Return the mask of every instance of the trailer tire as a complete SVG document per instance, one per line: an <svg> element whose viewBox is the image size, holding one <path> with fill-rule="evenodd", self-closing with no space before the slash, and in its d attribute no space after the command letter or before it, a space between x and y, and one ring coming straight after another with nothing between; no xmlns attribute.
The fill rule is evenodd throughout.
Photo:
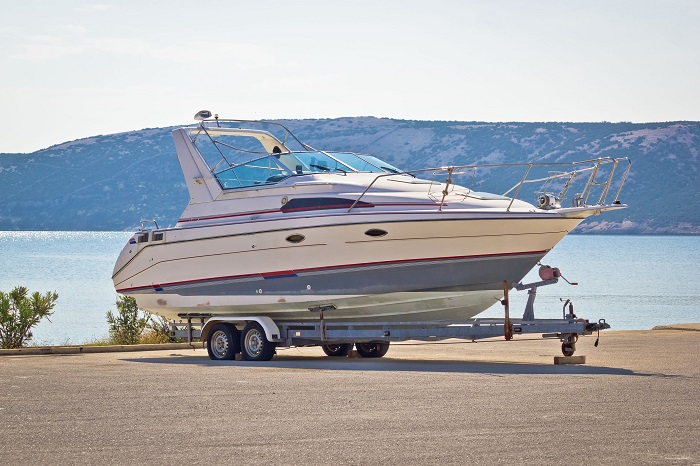
<svg viewBox="0 0 700 466"><path fill-rule="evenodd" d="M333 357L347 357L354 344L350 343L346 344L334 344L322 345L322 349L324 353L328 356Z"/></svg>
<svg viewBox="0 0 700 466"><path fill-rule="evenodd" d="M267 340L265 333L262 327L258 322L252 321L247 324L241 334L240 341L240 348L244 360L249 361L269 361L274 356L276 344Z"/></svg>
<svg viewBox="0 0 700 466"><path fill-rule="evenodd" d="M387 352L389 348L390 342L386 342L374 343L355 343L356 350L359 355L365 358L380 358L384 356Z"/></svg>
<svg viewBox="0 0 700 466"><path fill-rule="evenodd" d="M237 329L234 325L222 322L214 325L208 335L207 342L207 352L211 360L230 360L235 359L235 355L239 352L239 338Z"/></svg>

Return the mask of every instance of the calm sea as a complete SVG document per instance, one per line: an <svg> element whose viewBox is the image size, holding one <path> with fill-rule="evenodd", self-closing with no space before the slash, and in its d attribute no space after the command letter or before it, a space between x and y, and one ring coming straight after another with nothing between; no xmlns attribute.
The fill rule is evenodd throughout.
<svg viewBox="0 0 700 466"><path fill-rule="evenodd" d="M700 291L695 282L700 266L700 237L584 236L568 236L545 258L544 263L560 268L565 278L580 285L571 286L562 281L558 284L540 288L535 306L535 313L537 318L556 318L561 316L562 300L572 299L577 316L596 320L603 317L615 329L648 329L657 325L687 322L700 322ZM78 344L109 335L105 315L108 310L116 310L115 302L117 298L110 278L115 258L132 233L124 232L0 232L0 290L7 292L16 285L26 286L32 291L57 291L59 297L51 322L43 321L34 330L34 344ZM511 292L511 316L520 317L527 298L526 292L515 292ZM502 307L498 303L479 317L502 317ZM536 270L525 278L526 282L538 281Z"/></svg>

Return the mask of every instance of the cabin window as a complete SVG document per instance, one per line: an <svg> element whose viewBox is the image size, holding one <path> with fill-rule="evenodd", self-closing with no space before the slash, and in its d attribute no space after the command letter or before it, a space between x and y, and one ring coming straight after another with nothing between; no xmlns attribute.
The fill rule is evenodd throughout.
<svg viewBox="0 0 700 466"><path fill-rule="evenodd" d="M354 208L361 208L374 207L374 205L370 203L353 199L331 197L329 198L299 198L291 199L281 207L281 211L285 213L289 212L317 210L338 209L349 209L354 206Z"/></svg>

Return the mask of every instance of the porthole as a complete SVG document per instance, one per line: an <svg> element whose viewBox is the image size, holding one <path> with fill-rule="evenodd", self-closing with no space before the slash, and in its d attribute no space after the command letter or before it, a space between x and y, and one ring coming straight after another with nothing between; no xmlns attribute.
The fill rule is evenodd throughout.
<svg viewBox="0 0 700 466"><path fill-rule="evenodd" d="M388 232L384 230L380 229L370 229L365 232L366 236L377 237L382 237L388 234Z"/></svg>
<svg viewBox="0 0 700 466"><path fill-rule="evenodd" d="M304 236L300 234L292 234L286 238L286 242L287 241L294 244L299 243L305 240L305 236Z"/></svg>

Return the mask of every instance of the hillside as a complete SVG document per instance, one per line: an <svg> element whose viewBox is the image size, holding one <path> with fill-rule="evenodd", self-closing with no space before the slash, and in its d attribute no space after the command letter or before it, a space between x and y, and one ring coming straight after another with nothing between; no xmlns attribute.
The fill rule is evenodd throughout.
<svg viewBox="0 0 700 466"><path fill-rule="evenodd" d="M631 157L634 167L621 197L631 208L590 219L577 228L577 232L648 234L700 234L699 178L700 122L634 123L500 123L413 121L360 117L335 119L282 121L303 141L316 148L371 153L401 168L413 169L437 166L484 163L551 161L568 161L601 157ZM155 218L161 226L174 225L189 199L170 134L172 128L157 128L89 138L65 143L29 154L0 154L0 230L127 230L135 228L141 219Z"/></svg>

